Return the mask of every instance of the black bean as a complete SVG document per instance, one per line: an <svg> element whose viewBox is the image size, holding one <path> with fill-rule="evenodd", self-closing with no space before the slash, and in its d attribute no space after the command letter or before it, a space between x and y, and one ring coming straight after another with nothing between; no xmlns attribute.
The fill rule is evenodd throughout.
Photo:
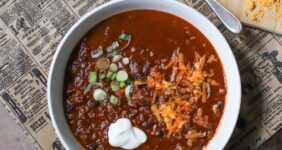
<svg viewBox="0 0 282 150"><path fill-rule="evenodd" d="M223 109L223 102L221 101L219 101L215 104L217 104L217 108L222 111Z"/></svg>
<svg viewBox="0 0 282 150"><path fill-rule="evenodd" d="M163 131L157 131L155 134L156 137L160 138L164 135Z"/></svg>
<svg viewBox="0 0 282 150"><path fill-rule="evenodd" d="M143 121L142 126L146 128L148 126L147 122L144 122Z"/></svg>
<svg viewBox="0 0 282 150"><path fill-rule="evenodd" d="M146 61L142 69L143 73L146 73L149 69L151 67L151 63L148 61Z"/></svg>
<svg viewBox="0 0 282 150"><path fill-rule="evenodd" d="M67 105L66 107L66 111L67 113L71 113L75 111L75 107L72 105Z"/></svg>
<svg viewBox="0 0 282 150"><path fill-rule="evenodd" d="M88 150L96 150L97 148L97 146L93 144L89 144L86 146Z"/></svg>
<svg viewBox="0 0 282 150"><path fill-rule="evenodd" d="M154 119L150 118L149 117L148 124L152 126L154 123Z"/></svg>
<svg viewBox="0 0 282 150"><path fill-rule="evenodd" d="M149 118L146 122L142 123L142 126L146 128L152 127L154 124L154 120L151 118Z"/></svg>
<svg viewBox="0 0 282 150"><path fill-rule="evenodd" d="M100 103L94 100L91 100L87 102L87 106L91 109L95 107L97 107L101 104Z"/></svg>

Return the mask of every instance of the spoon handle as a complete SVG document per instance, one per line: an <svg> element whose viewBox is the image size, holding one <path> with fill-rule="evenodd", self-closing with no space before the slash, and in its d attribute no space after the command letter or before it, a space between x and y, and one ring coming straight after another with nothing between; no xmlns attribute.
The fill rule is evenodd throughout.
<svg viewBox="0 0 282 150"><path fill-rule="evenodd" d="M242 28L242 25L239 20L226 9L219 3L215 0L206 0L206 1L212 9L222 22L227 28L229 30L232 32L237 34L241 32Z"/></svg>

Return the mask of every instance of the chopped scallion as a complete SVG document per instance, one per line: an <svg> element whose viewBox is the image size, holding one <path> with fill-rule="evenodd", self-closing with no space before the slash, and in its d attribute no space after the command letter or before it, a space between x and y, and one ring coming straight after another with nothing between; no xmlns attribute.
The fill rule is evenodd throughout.
<svg viewBox="0 0 282 150"><path fill-rule="evenodd" d="M97 81L97 73L95 72L90 72L88 76L88 79L89 83L96 83Z"/></svg>
<svg viewBox="0 0 282 150"><path fill-rule="evenodd" d="M86 95L91 89L93 85L93 83L89 83L86 87L83 92L83 95Z"/></svg>
<svg viewBox="0 0 282 150"><path fill-rule="evenodd" d="M129 78L125 81L127 84L131 84L133 81Z"/></svg>
<svg viewBox="0 0 282 150"><path fill-rule="evenodd" d="M103 54L103 48L101 46L99 47L95 50L91 52L91 57L93 58L97 58Z"/></svg>
<svg viewBox="0 0 282 150"><path fill-rule="evenodd" d="M114 73L110 71L109 71L106 76L107 78L111 79Z"/></svg>
<svg viewBox="0 0 282 150"><path fill-rule="evenodd" d="M111 46L110 46L106 48L107 52L111 52L118 47L119 47L119 43L116 41L114 41Z"/></svg>
<svg viewBox="0 0 282 150"><path fill-rule="evenodd" d="M130 35L128 35L124 33L123 33L118 37L122 40L128 41L126 40L128 40Z"/></svg>
<svg viewBox="0 0 282 150"><path fill-rule="evenodd" d="M119 103L119 100L116 96L112 95L111 94L110 99L111 104L116 105Z"/></svg>
<svg viewBox="0 0 282 150"><path fill-rule="evenodd" d="M131 41L131 35L129 35L125 38L126 40L124 41L127 41L127 44L123 47L118 50L121 51L128 47Z"/></svg>
<svg viewBox="0 0 282 150"><path fill-rule="evenodd" d="M106 74L100 74L99 79L102 80L106 78Z"/></svg>
<svg viewBox="0 0 282 150"><path fill-rule="evenodd" d="M126 83L123 81L122 80L119 84L120 88L122 88L126 86Z"/></svg>
<svg viewBox="0 0 282 150"><path fill-rule="evenodd" d="M125 65L128 65L129 63L129 58L125 57L122 59L122 63Z"/></svg>
<svg viewBox="0 0 282 150"><path fill-rule="evenodd" d="M115 49L118 47L119 47L119 43L116 41L115 40L112 44L112 48Z"/></svg>
<svg viewBox="0 0 282 150"><path fill-rule="evenodd" d="M133 91L133 87L130 85L128 85L125 90L125 96L128 101L132 100L130 99L130 95Z"/></svg>
<svg viewBox="0 0 282 150"><path fill-rule="evenodd" d="M110 71L114 72L118 71L118 67L115 63L111 63L109 69Z"/></svg>
<svg viewBox="0 0 282 150"><path fill-rule="evenodd" d="M120 55L120 52L119 52L115 50L112 51L112 56L119 55Z"/></svg>
<svg viewBox="0 0 282 150"><path fill-rule="evenodd" d="M111 78L111 80L115 80L117 75L118 74L114 73Z"/></svg>
<svg viewBox="0 0 282 150"><path fill-rule="evenodd" d="M118 72L116 77L118 81L126 81L128 78L128 74L125 70L122 70L118 71Z"/></svg>
<svg viewBox="0 0 282 150"><path fill-rule="evenodd" d="M106 51L110 53L111 52L114 50L110 47L112 46L108 47L107 46Z"/></svg>
<svg viewBox="0 0 282 150"><path fill-rule="evenodd" d="M98 60L96 64L97 68L101 70L105 70L106 69L109 67L110 63L109 59L105 58L102 58Z"/></svg>
<svg viewBox="0 0 282 150"><path fill-rule="evenodd" d="M112 91L116 92L117 91L120 89L119 84L119 82L115 80L111 82L111 87Z"/></svg>
<svg viewBox="0 0 282 150"><path fill-rule="evenodd" d="M96 89L93 94L94 100L98 101L102 101L106 100L107 96L106 92L104 90L100 89Z"/></svg>
<svg viewBox="0 0 282 150"><path fill-rule="evenodd" d="M122 59L122 55L116 55L114 56L113 57L112 62L117 62L121 60Z"/></svg>

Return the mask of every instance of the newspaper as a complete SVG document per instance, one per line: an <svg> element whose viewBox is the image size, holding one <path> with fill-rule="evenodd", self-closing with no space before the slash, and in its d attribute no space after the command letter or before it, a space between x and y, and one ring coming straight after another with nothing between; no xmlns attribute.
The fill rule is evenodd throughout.
<svg viewBox="0 0 282 150"><path fill-rule="evenodd" d="M57 46L64 35L68 30L82 15L100 5L107 2L107 0L0 0L0 7L0 101L17 123L24 130L26 136L32 140L37 149L49 149L63 150L64 148L57 137L55 132L52 126L47 106L46 88L48 71L52 58ZM282 125L282 52L282 37L278 35L273 34L251 28L245 27L244 32L239 35L235 35L227 30L207 5L204 0L179 0L179 1L195 8L215 24L227 39L236 57L240 70L242 81L242 104L240 116L233 136L225 149L258 149L262 145L277 132L281 129Z"/></svg>

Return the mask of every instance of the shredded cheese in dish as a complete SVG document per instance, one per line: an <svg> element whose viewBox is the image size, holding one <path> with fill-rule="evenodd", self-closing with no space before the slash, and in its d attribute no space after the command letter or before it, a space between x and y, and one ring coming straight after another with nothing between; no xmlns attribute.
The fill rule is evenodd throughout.
<svg viewBox="0 0 282 150"><path fill-rule="evenodd" d="M282 21L282 1L280 0L246 0L246 4L248 12L247 14L250 13L253 21L260 21L260 20L265 14L269 14L272 18L278 21Z"/></svg>
<svg viewBox="0 0 282 150"><path fill-rule="evenodd" d="M154 88L155 92L153 98L151 108L152 112L159 122L164 122L166 125L168 131L167 138L170 138L172 134L180 134L182 128L184 124L189 124L192 119L197 125L207 128L210 126L208 116L203 116L203 110L196 105L199 101L202 103L206 103L211 94L211 86L219 86L219 84L214 80L209 79L214 75L213 71L208 72L203 69L206 63L216 62L217 60L212 54L208 59L205 55L201 56L196 52L195 55L195 59L193 65L190 63L184 64L184 55L177 50L176 50L173 55L169 63L162 68L165 70L171 69L170 81L166 81L161 77L161 73L154 67L151 68L150 76L148 76L146 82L142 81L135 81L134 85L142 85L147 84L147 86ZM198 138L205 137L207 133L194 130L190 132L185 136L186 140ZM156 99L157 96L161 96L165 97L165 95L168 95L167 99L161 102L157 102ZM215 105L214 110L215 114L218 108ZM193 119L191 112L196 112Z"/></svg>

